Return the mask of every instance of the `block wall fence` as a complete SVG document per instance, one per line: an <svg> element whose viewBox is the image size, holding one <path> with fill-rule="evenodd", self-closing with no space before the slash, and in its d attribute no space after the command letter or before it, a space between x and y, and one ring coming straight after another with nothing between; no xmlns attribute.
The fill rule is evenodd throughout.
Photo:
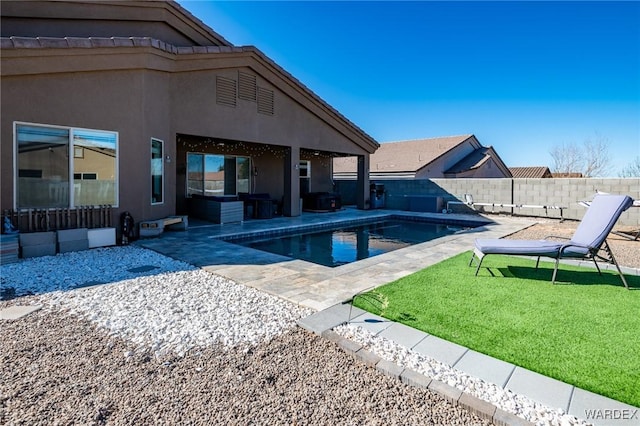
<svg viewBox="0 0 640 426"><path fill-rule="evenodd" d="M555 179L461 179L371 180L371 182L384 184L386 193L386 209L407 210L406 195L423 195L442 196L446 205L447 201L464 201L464 194L472 194L474 202L507 204L543 205L568 207L562 211L565 219L580 220L587 209L579 205L579 201L590 200L597 191L614 194L625 194L640 200L640 178L577 178ZM551 209L545 213L545 209L519 209L492 207L478 207L478 211L512 214L526 216L560 218L560 211ZM335 180L335 192L341 194L343 204L355 204L355 180ZM632 207L622 214L618 224L632 226L640 226L640 208ZM466 206L452 205L451 210L458 212L466 211Z"/></svg>

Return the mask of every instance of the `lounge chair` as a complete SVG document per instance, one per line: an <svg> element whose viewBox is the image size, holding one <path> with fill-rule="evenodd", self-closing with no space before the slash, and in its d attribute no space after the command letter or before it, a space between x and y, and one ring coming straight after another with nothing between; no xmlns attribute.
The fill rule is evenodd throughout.
<svg viewBox="0 0 640 426"><path fill-rule="evenodd" d="M551 282L555 284L559 261L564 258L577 259L589 259L593 260L599 273L601 273L596 259L615 265L624 285L628 289L628 284L617 263L606 240L613 227L622 213L630 207L634 202L631 197L623 195L600 195L595 196L571 239L567 242L559 242L547 239L541 240L480 239L476 240L475 247L469 266L473 263L474 257L478 257L477 275L485 256L491 254L537 256L536 269L542 256L555 259L555 266ZM600 254L601 249L605 254ZM551 238L562 238L560 237L547 237Z"/></svg>
<svg viewBox="0 0 640 426"><path fill-rule="evenodd" d="M640 228L630 231L623 232L621 231L612 231L612 233L632 241L640 241ZM591 200L587 201L578 201L578 205L588 208L592 202ZM640 208L640 200L635 200L631 207ZM596 195L600 194L603 195L607 193L596 190Z"/></svg>

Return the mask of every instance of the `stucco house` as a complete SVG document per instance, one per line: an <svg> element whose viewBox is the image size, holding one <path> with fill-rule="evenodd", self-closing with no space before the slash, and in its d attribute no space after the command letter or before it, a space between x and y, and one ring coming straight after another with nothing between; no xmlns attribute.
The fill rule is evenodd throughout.
<svg viewBox="0 0 640 426"><path fill-rule="evenodd" d="M114 218L126 209L139 221L187 213L187 199L195 195L235 195L241 193L266 193L280 202L284 215L299 216L301 186L308 191L332 191L331 158L345 156L357 159L358 207L367 209L369 196L368 179L369 157L380 144L253 46L234 46L174 1L4 1L0 2L1 28L1 186L0 209L64 208L90 204L112 205Z"/></svg>
<svg viewBox="0 0 640 426"><path fill-rule="evenodd" d="M370 158L370 179L414 179L437 178L510 178L512 174L493 148L482 146L474 135L455 136L382 143L377 151ZM333 173L334 179L353 179L357 177L357 158L335 158L333 162L334 168Z"/></svg>

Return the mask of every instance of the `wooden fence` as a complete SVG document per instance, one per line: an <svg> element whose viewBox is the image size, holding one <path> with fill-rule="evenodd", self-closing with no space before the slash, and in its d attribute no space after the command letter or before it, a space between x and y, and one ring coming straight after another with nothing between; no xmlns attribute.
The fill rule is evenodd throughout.
<svg viewBox="0 0 640 426"><path fill-rule="evenodd" d="M3 222L7 217L14 228L23 233L49 231L68 229L87 228L98 228L111 227L112 219L112 206L108 205L101 205L97 206L81 206L74 208L30 209L7 209L3 210Z"/></svg>

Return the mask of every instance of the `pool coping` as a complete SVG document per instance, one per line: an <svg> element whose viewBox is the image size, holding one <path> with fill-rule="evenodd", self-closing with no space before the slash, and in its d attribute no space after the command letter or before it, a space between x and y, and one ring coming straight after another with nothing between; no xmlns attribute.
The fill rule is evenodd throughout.
<svg viewBox="0 0 640 426"><path fill-rule="evenodd" d="M316 225L305 225L293 227L277 228L261 231L247 232L221 236L216 239L258 250L263 249L251 247L248 243L269 241L281 238L303 235L310 235L327 231L348 230L359 226L370 225L392 221L400 221L408 223L435 225L456 227L461 229L452 232L448 232L423 241L410 242L401 247L391 249L365 258L336 265L329 265L300 257L287 255L267 250L263 250L278 256L283 256L293 260L300 260L332 268L340 267L346 264L357 262L400 249L436 240L468 231L487 224L486 220L476 220L453 218L419 216L394 213L388 215L323 223ZM384 238L394 240L394 237Z"/></svg>
<svg viewBox="0 0 640 426"><path fill-rule="evenodd" d="M186 232L168 232L157 238L138 240L135 244L189 263L237 282L256 288L294 303L319 311L349 299L355 294L405 276L450 257L471 249L479 232L486 238L498 238L532 225L534 221L519 218L499 217L491 219L478 215L427 213L386 210L366 210L347 209L334 213L308 213L296 218L280 218L250 221L240 224L190 226ZM423 243L416 244L347 264L334 267L322 266L309 262L269 253L232 243L227 239L245 235L264 235L288 230L319 229L338 225L392 217L411 218L449 223L479 223L478 227Z"/></svg>
<svg viewBox="0 0 640 426"><path fill-rule="evenodd" d="M221 235L215 238L225 241L232 242L239 240L249 239L261 237L272 237L293 235L301 233L307 233L311 231L317 231L332 230L338 228L349 227L370 224L387 220L401 220L409 222L429 223L465 227L476 227L493 223L486 220L477 220L429 216L420 216L396 213L390 213L383 215L378 215L367 218L352 219L328 222L314 225L303 225L291 227L277 227L262 231L253 231Z"/></svg>

